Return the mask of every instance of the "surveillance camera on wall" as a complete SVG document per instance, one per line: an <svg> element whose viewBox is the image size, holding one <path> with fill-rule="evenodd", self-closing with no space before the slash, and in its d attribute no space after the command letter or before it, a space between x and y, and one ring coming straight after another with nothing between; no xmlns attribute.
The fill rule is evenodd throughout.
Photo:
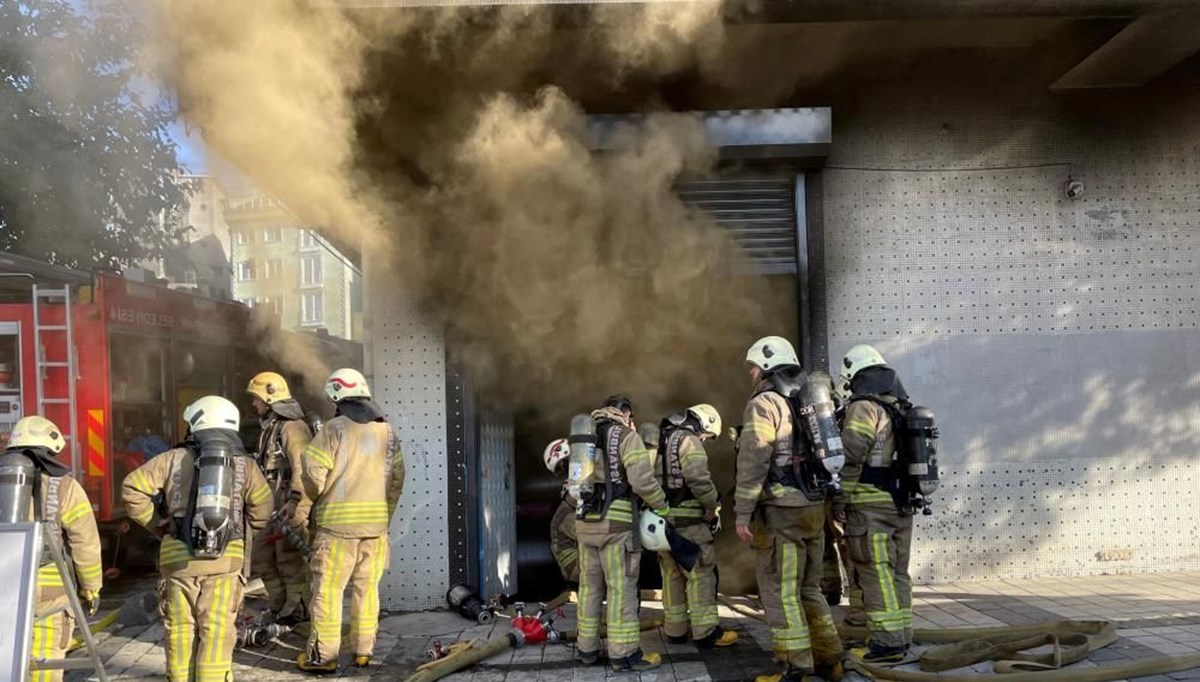
<svg viewBox="0 0 1200 682"><path fill-rule="evenodd" d="M1076 199L1083 195L1084 191L1084 186L1082 182L1075 180L1069 180L1065 187L1065 193L1068 198L1072 199Z"/></svg>

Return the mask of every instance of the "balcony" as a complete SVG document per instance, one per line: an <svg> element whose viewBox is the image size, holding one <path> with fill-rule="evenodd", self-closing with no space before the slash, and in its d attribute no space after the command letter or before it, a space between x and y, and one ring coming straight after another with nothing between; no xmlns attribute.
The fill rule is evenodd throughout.
<svg viewBox="0 0 1200 682"><path fill-rule="evenodd" d="M289 215L286 206L282 201L259 194L242 197L231 197L223 201L223 210L227 221L241 219L250 219L264 217L281 217Z"/></svg>

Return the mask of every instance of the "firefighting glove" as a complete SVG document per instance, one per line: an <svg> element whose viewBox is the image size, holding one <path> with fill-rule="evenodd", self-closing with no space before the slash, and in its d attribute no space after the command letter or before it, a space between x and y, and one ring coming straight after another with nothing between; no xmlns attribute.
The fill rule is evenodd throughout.
<svg viewBox="0 0 1200 682"><path fill-rule="evenodd" d="M831 511L832 518L839 523L846 523L846 506L844 502L834 502Z"/></svg>
<svg viewBox="0 0 1200 682"><path fill-rule="evenodd" d="M80 600L86 615L90 617L95 615L98 611L100 600L99 590L80 590L79 595Z"/></svg>
<svg viewBox="0 0 1200 682"><path fill-rule="evenodd" d="M704 519L709 525L711 532L714 534L718 533L722 527L720 515L721 509L720 505L706 512Z"/></svg>

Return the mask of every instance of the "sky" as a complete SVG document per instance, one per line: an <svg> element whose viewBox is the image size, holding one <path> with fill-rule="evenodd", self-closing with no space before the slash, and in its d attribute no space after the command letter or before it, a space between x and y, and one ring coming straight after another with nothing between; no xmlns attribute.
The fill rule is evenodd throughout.
<svg viewBox="0 0 1200 682"><path fill-rule="evenodd" d="M202 174L208 171L207 154L203 141L198 132L192 129L190 136L183 122L178 120L170 126L169 133L178 146L178 156L179 160L189 173Z"/></svg>

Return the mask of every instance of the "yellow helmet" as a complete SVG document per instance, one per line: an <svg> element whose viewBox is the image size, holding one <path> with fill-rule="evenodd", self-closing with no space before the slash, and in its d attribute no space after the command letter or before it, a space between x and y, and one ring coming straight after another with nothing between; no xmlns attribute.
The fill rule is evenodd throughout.
<svg viewBox="0 0 1200 682"><path fill-rule="evenodd" d="M44 447L56 454L62 451L66 444L65 439L60 429L50 420L42 416L32 415L19 420L13 427L7 447L11 448L30 447Z"/></svg>
<svg viewBox="0 0 1200 682"><path fill-rule="evenodd" d="M246 391L269 405L279 401L288 400L292 398L287 382L281 375L275 372L266 371L255 375L248 384Z"/></svg>

